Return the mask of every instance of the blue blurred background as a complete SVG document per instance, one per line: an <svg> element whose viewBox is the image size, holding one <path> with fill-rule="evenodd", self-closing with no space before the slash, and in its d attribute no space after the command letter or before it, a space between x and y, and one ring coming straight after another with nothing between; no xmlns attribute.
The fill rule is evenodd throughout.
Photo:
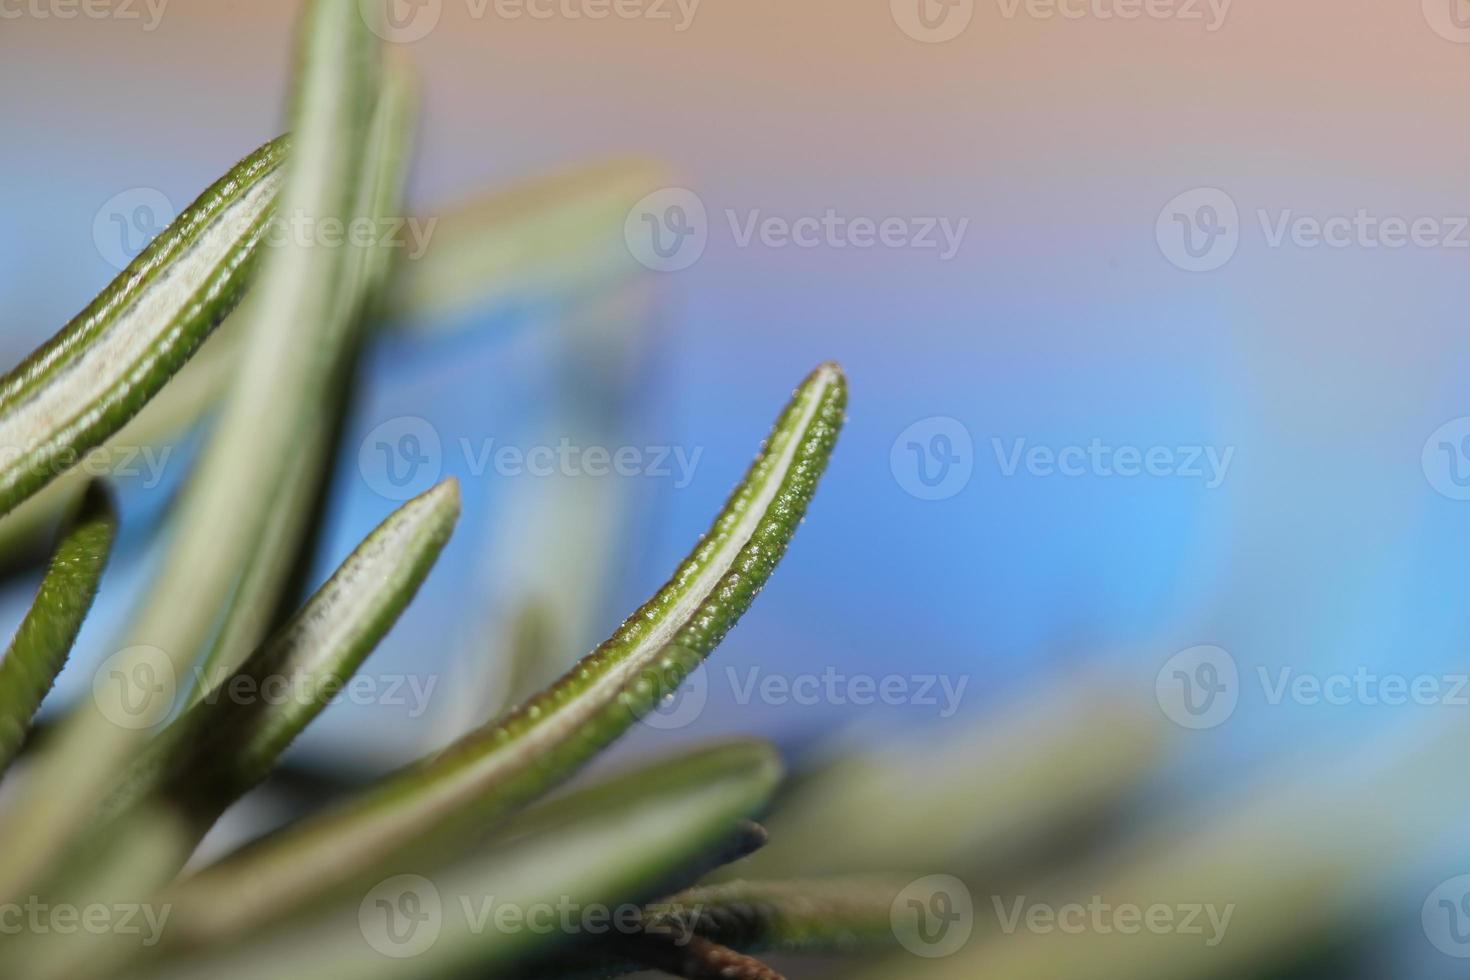
<svg viewBox="0 0 1470 980"><path fill-rule="evenodd" d="M705 0L692 20L475 17L467 4L445 0L435 30L399 48L421 74L425 111L410 198L415 214L440 215L458 198L590 159L627 154L656 159L707 208L708 249L685 270L646 274L637 288L637 338L616 376L617 423L567 395L567 338L620 318L582 296L512 296L435 315L446 322L379 340L344 449L322 575L393 508L360 469L359 448L380 425L409 416L428 420L444 444L443 471L464 480L468 507L461 533L373 665L470 683L464 663L536 543L516 515L545 488L468 466L459 442L529 445L572 430L615 445L699 452L690 482L645 475L614 481L619 530L605 555L588 543L590 611L566 642L569 663L651 592L705 528L794 384L820 360L841 361L852 387L849 426L811 514L771 586L710 667L709 706L681 733L640 732L634 742L726 732L758 732L798 748L836 730L954 732L1030 691L1102 678L1172 733L1164 784L1207 801L1247 782L1318 780L1360 802L1401 761L1382 748L1470 736L1465 703L1271 701L1263 677L1362 675L1437 679L1447 691L1469 669L1465 545L1470 510L1455 481L1470 431L1463 310L1470 131L1460 123L1470 44L1434 4L1312 0L1291 4L1173 5L1174 16L1100 17L1114 5L980 5L953 39L916 38L888 3ZM157 18L16 16L0 27L0 171L1 357L14 363L117 273L94 239L94 222L118 194L150 187L178 207L280 126L295 5L284 1L173 3ZM1409 923L1390 959L1395 976L1450 976L1455 965L1418 936L1418 906L1433 883L1470 869L1464 773L1448 770L1397 795L1380 817L1412 828L1423 849L1402 860L1403 896L1384 899L1384 917ZM726 672L940 676L967 683L955 718L929 705L741 703ZM850 219L968 222L957 250L742 244L730 219L820 217L830 211ZM406 713L343 704L304 740L301 752L393 759L414 757L446 729ZM1204 644L1226 650L1239 678L1229 719L1196 730L1172 724L1157 683L1171 657ZM1122 476L1089 463L1078 476L1006 462L1021 440L1026 448L1125 447L1204 472ZM1394 248L1382 233L1354 230L1344 246L1272 238L1281 221L1430 219L1422 241ZM152 556L141 531L114 569L86 643L104 656ZM128 513L155 516L185 472L173 465L162 487L128 492ZM1228 231L1202 260L1184 248L1206 238L1214 214ZM18 619L29 581L9 589L5 615Z"/></svg>

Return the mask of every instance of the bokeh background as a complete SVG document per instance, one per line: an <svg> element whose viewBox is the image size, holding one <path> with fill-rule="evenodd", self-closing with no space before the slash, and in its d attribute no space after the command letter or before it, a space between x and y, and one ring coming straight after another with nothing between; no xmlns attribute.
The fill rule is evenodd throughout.
<svg viewBox="0 0 1470 980"><path fill-rule="evenodd" d="M772 736L801 758L833 736L880 741L899 731L938 751L1011 704L1048 696L1120 698L1164 747L1133 807L1173 833L1252 813L1243 799L1289 797L1301 836L1279 844L1283 861L1315 841L1367 914L1335 976L1452 977L1469 968L1470 937L1435 940L1433 889L1470 871L1469 672L1470 505L1456 479L1470 465L1465 310L1470 8L1460 0L1300 0L1294 3L931 2L956 36L934 44L900 0L708 0L661 17L515 17L462 0L426 0L403 11L438 18L423 38L394 45L420 73L425 108L410 198L415 214L442 215L455 200L591 160L623 155L656 160L706 207L707 248L687 269L645 275L608 295L502 294L376 344L342 458L323 573L391 509L358 452L381 424L424 418L443 441L442 470L465 480L467 517L439 568L373 665L442 677L429 714L342 704L302 741L298 754L372 767L415 756L453 732L497 675L467 664L496 646L496 620L552 550L588 596L563 638L569 663L663 580L732 487L790 388L818 361L840 360L852 381L851 420L812 513L768 591L706 671L707 699L694 718L637 733L631 747L738 731ZM152 188L178 207L279 127L297 5L286 0L185 0L63 19L65 5L0 0L0 310L0 359L14 363L116 274L93 230L117 195ZM571 435L591 444L678 449L698 461L688 481L648 475L601 481L590 513L618 529L606 536L536 511L556 481L473 472L460 441L528 446ZM967 225L958 250L742 244L730 221L826 215ZM964 683L954 715L932 704L741 698L730 677L825 675ZM1094 444L1229 461L1220 475L1069 475L1005 463L1018 444L1057 451ZM1420 240L1398 248L1358 230L1339 246L1272 238L1281 220L1432 219ZM1168 691L1179 665L1200 681L1199 658L1233 666L1232 711L1183 726ZM113 569L86 648L104 657L152 556L142 529ZM127 491L127 512L149 527L186 473L186 443L160 487ZM1270 695L1282 677L1370 677L1344 699ZM1383 678L1435 684L1430 696L1384 704ZM3 615L18 620L31 580L9 586ZM1284 917L1318 912L1284 898Z"/></svg>

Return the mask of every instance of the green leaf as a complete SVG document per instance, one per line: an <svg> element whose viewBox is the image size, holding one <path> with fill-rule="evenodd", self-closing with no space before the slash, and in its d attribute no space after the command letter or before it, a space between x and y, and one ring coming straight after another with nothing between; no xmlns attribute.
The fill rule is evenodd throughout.
<svg viewBox="0 0 1470 980"><path fill-rule="evenodd" d="M395 271L388 312L395 319L414 320L420 327L448 323L455 312L529 292L561 296L593 291L646 271L634 261L624 239L624 222L637 201L668 182L664 168L652 161L627 159L602 161L522 184L509 191L497 191L444 209L421 258L400 263Z"/></svg>
<svg viewBox="0 0 1470 980"><path fill-rule="evenodd" d="M621 244L623 220L636 199L667 182L661 169L652 163L608 161L513 186L429 216L414 217L428 241L421 257L405 251L391 271L383 326L401 332L440 331L473 322L447 314L533 292L560 297L594 291L642 272ZM150 446L176 443L217 406L228 390L248 329L246 310L238 310L142 412L110 441L123 446ZM53 533L68 504L90 477L73 469L0 520L0 572L43 561Z"/></svg>
<svg viewBox="0 0 1470 980"><path fill-rule="evenodd" d="M93 601L116 535L118 518L104 484L94 483L86 490L76 514L64 532L35 600L0 663L0 773L6 769L22 744L33 717L64 664Z"/></svg>
<svg viewBox="0 0 1470 980"><path fill-rule="evenodd" d="M343 287L354 275L361 247L327 238L325 222L350 222L357 214L365 170L371 166L371 124L380 95L379 46L355 0L315 0L307 6L300 43L300 64L294 88L291 153L279 193L277 226L286 225L284 241L266 250L258 289L252 294L247 344L236 370L230 397L185 495L163 567L125 644L119 669L129 677L146 656L162 655L174 680L184 677L209 640L268 520L276 491L290 467L286 452L349 348L358 304L350 303ZM0 896L14 895L45 870L109 791L144 736L109 720L126 711L119 691L108 690L103 698L81 704L40 759L28 792L0 820L0 835L8 839L17 858L0 865ZM173 691L162 686L150 692L142 714L163 720Z"/></svg>
<svg viewBox="0 0 1470 980"><path fill-rule="evenodd" d="M582 909L640 903L690 880L744 823L767 806L782 773L774 751L760 743L744 742L703 753L698 765L679 765L672 778L609 802L603 811L479 853L448 868L401 864L331 908L294 919L233 948L218 943L240 935L240 921L230 903L199 905L189 888L162 897L175 909L164 942L185 945L198 954L174 958L136 975L165 979L205 976L225 980L306 976L349 976L358 979L479 975L525 956L549 944L575 939L557 930L479 928L464 909L476 909L491 895L497 905L522 909L571 907ZM402 945L383 927L383 908L409 892L442 908L433 941L422 949ZM242 899L259 886L243 880L235 884Z"/></svg>
<svg viewBox="0 0 1470 980"><path fill-rule="evenodd" d="M368 325L369 311L380 302L392 248L382 241L374 247L353 250L343 278L336 317L350 326L333 375L315 392L307 393L305 413L292 441L285 445L281 489L256 539L243 574L231 598L229 609L199 676L232 672L266 635L280 610L292 612L301 595L287 595L293 571L309 561L315 538L310 527L330 488L330 480L341 429L350 408L353 386L350 380L357 367L359 336ZM366 166L354 214L371 218L377 228L387 228L399 210L415 116L415 89L405 67L394 61L385 73L369 136Z"/></svg>
<svg viewBox="0 0 1470 980"><path fill-rule="evenodd" d="M290 912L302 902L351 883L416 849L445 852L480 834L488 824L560 783L643 716L713 649L747 609L776 566L803 517L834 446L846 407L846 380L834 364L820 367L799 387L746 476L704 538L666 586L559 682L503 720L470 734L442 754L400 772L347 804L290 828L200 874L186 885L179 906L228 914L240 928Z"/></svg>
<svg viewBox="0 0 1470 980"><path fill-rule="evenodd" d="M245 159L193 203L78 316L0 382L0 515L8 512L76 463L78 456L100 445L135 415L179 369L242 296L276 198L286 145L280 138Z"/></svg>
<svg viewBox="0 0 1470 980"><path fill-rule="evenodd" d="M413 599L450 537L460 512L459 486L452 479L407 503L380 525L355 551L281 632L253 653L239 672L218 680L195 705L150 743L109 808L119 810L160 789L168 800L190 810L202 833L228 805L266 776L282 752L343 687ZM261 696L272 689L286 692L283 698Z"/></svg>

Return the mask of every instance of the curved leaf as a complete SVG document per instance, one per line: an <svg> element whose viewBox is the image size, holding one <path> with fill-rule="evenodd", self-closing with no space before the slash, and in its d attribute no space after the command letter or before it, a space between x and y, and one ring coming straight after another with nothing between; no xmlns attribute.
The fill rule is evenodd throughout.
<svg viewBox="0 0 1470 980"><path fill-rule="evenodd" d="M174 910L166 939L201 951L137 974L157 978L210 976L219 980L292 976L350 976L356 979L482 975L464 972L494 969L553 943L575 939L554 929L499 930L466 914L492 896L497 905L528 909L544 907L583 909L641 903L686 881L706 866L705 855L717 849L751 817L766 807L782 775L775 751L758 742L741 742L704 753L699 766L680 766L675 775L644 791L611 801L604 811L486 851L445 870L404 863L335 906L253 936L250 943L230 949L213 941L239 934L240 921L230 904L198 906L185 893L165 896ZM444 909L436 936L426 949L383 947L401 938L381 930L382 914L375 901L400 897L402 883L421 898L436 897ZM258 885L241 880L238 895L246 898Z"/></svg>
<svg viewBox="0 0 1470 980"><path fill-rule="evenodd" d="M94 482L85 492L76 515L65 530L35 600L0 663L0 773L10 764L24 739L34 715L65 662L95 595L116 535L118 518L104 484Z"/></svg>
<svg viewBox="0 0 1470 980"><path fill-rule="evenodd" d="M78 455L96 447L130 420L186 361L241 297L275 201L286 144L282 137L250 155L194 202L69 325L0 381L0 514L6 513L76 463Z"/></svg>
<svg viewBox="0 0 1470 980"><path fill-rule="evenodd" d="M211 635L264 527L275 491L290 466L282 447L294 440L307 408L333 373L351 333L341 313L353 308L342 292L358 247L328 240L320 223L352 220L365 167L373 109L380 95L379 46L355 0L315 0L307 6L299 47L301 58L294 86L291 152L278 196L282 221L305 224L307 235L291 234L268 250L259 288L252 293L247 345L238 367L230 399L187 491L161 572L122 649L129 655L118 665L126 677L142 662L137 651L162 652L175 679L185 676ZM8 837L19 856L0 865L0 897L20 893L53 862L103 798L144 737L137 730L121 730L108 719L122 709L119 691L110 691L100 703L83 705L69 718L39 762L28 791L0 821L0 836ZM141 714L161 720L168 713L170 690L150 690Z"/></svg>
<svg viewBox="0 0 1470 980"><path fill-rule="evenodd" d="M417 847L445 851L482 832L488 823L558 784L615 739L673 689L712 650L747 609L778 563L804 514L831 453L844 416L847 384L839 368L829 363L816 369L795 393L756 460L705 537L666 586L557 684L507 717L466 737L442 754L399 773L341 807L292 827L202 873L183 886L179 907L206 911L226 908L241 927L287 913L302 902L352 882Z"/></svg>
<svg viewBox="0 0 1470 980"><path fill-rule="evenodd" d="M459 484L450 479L401 507L368 536L284 629L256 651L236 675L220 678L196 704L151 742L108 809L119 809L157 789L193 811L202 831L233 801L266 776L283 749L324 709L409 605L448 541L460 512ZM273 688L289 693L281 698L260 696Z"/></svg>

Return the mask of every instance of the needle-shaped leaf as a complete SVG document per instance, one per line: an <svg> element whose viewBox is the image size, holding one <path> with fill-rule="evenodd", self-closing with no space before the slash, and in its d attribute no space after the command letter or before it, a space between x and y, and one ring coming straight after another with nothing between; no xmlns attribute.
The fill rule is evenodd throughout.
<svg viewBox="0 0 1470 980"><path fill-rule="evenodd" d="M612 910L644 901L689 881L744 823L766 807L781 777L780 763L769 746L746 741L701 754L698 765L678 765L658 783L609 801L603 811L479 853L444 869L403 864L336 905L251 937L251 943L233 948L212 943L217 937L234 936L239 922L228 904L197 907L182 895L165 897L174 910L162 952L176 957L137 975L160 979L207 976L221 980L307 976L374 978L502 975L504 965L548 945L575 940L554 921L551 928L498 929L475 917L486 901L522 910L563 908ZM392 913L412 907L419 913L438 908L423 931L403 929ZM242 880L240 896L259 886ZM179 946L199 953L179 957Z"/></svg>
<svg viewBox="0 0 1470 980"><path fill-rule="evenodd" d="M565 296L629 278L641 271L622 245L622 224L635 200L666 182L662 169L651 163L606 161L499 190L474 201L408 219L418 238L409 233L408 248L398 249L382 327L399 332L444 331L484 320L446 315L471 307L480 308L528 293ZM161 393L112 442L130 447L163 445L182 439L225 396L245 340L246 309L232 316ZM61 515L89 476L84 472L71 471L0 520L0 573L15 565L40 563Z"/></svg>
<svg viewBox="0 0 1470 980"><path fill-rule="evenodd" d="M175 680L185 676L208 641L266 523L275 493L290 465L286 452L318 394L336 371L353 334L343 312L358 309L343 292L359 253L358 236L337 237L333 229L352 227L364 174L371 164L370 135L374 109L380 97L379 44L356 0L314 0L305 11L291 117L292 145L279 193L276 226L285 232L265 253L259 288L252 293L247 344L236 371L230 397L185 496L162 569L128 639L118 671L132 677L146 656L168 658L163 667ZM117 689L79 707L41 758L28 792L0 821L0 836L8 837L19 856L0 865L0 896L18 893L45 870L102 800L144 736L138 730L122 730L109 719L121 713L162 720L171 708L171 687L149 687L140 712L129 711Z"/></svg>
<svg viewBox="0 0 1470 980"><path fill-rule="evenodd" d="M239 672L221 680L149 745L110 804L114 812L160 789L168 801L189 810L201 834L228 805L266 776L281 752L329 704L410 603L449 539L461 510L458 484L451 480L406 503L366 538L285 628L253 653Z"/></svg>
<svg viewBox="0 0 1470 980"><path fill-rule="evenodd" d="M653 161L607 160L560 173L444 209L420 257L398 265L390 297L389 314L396 319L414 319L421 325L452 323L454 311L493 302L511 294L552 293L562 296L601 287L644 271L633 259L624 239L625 219L638 200L668 182L663 168Z"/></svg>
<svg viewBox="0 0 1470 980"><path fill-rule="evenodd" d="M93 600L116 535L117 518L104 484L94 482L85 492L75 517L65 530L35 599L0 664L0 773L7 767L22 744L35 713L64 664Z"/></svg>
<svg viewBox="0 0 1470 980"><path fill-rule="evenodd" d="M96 447L123 426L166 384L237 302L246 285L276 199L286 145L283 138L266 145L240 163L183 212L89 306L53 338L0 381L0 514L6 513L76 463L78 455Z"/></svg>
<svg viewBox="0 0 1470 980"><path fill-rule="evenodd" d="M846 406L846 382L839 368L828 363L815 370L797 390L750 469L703 540L658 593L560 681L507 717L465 737L445 752L392 776L357 798L242 851L184 884L178 906L204 915L227 916L239 929L287 913L304 902L358 882L386 862L399 861L414 851L450 851L496 819L557 785L620 735L682 681L735 624L772 573L804 515L835 444Z"/></svg>

